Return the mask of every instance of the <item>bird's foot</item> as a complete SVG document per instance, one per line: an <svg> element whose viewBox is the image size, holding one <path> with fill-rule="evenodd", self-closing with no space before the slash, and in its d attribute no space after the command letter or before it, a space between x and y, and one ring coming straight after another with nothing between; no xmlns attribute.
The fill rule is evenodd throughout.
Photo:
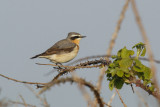
<svg viewBox="0 0 160 107"><path fill-rule="evenodd" d="M60 63L58 62L56 63L57 67L52 67L55 69L61 70L65 68L61 67L64 66ZM61 66L58 66L59 65Z"/></svg>

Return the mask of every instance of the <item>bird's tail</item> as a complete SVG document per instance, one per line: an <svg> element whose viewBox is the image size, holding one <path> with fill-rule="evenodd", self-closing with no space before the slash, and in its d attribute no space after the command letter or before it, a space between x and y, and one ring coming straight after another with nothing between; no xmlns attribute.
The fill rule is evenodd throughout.
<svg viewBox="0 0 160 107"><path fill-rule="evenodd" d="M37 54L39 55L34 55L36 56L29 58L32 59L33 59L38 57L42 54Z"/></svg>

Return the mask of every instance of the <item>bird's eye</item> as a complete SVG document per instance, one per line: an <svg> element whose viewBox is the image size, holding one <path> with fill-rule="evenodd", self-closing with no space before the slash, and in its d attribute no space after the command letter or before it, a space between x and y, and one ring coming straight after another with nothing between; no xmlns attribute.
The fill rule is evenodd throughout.
<svg viewBox="0 0 160 107"><path fill-rule="evenodd" d="M70 38L72 39L70 40L74 40L78 38L79 38L79 36L75 36Z"/></svg>

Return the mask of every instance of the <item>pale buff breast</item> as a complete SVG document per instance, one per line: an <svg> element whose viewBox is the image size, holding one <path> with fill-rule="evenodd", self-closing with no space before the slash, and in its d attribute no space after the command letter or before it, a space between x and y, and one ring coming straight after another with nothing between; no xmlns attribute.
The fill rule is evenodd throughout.
<svg viewBox="0 0 160 107"><path fill-rule="evenodd" d="M79 48L77 45L73 50L72 52L68 53L55 54L53 55L48 56L48 60L49 58L52 62L56 63L57 62L62 63L67 62L75 58L76 57L79 50Z"/></svg>

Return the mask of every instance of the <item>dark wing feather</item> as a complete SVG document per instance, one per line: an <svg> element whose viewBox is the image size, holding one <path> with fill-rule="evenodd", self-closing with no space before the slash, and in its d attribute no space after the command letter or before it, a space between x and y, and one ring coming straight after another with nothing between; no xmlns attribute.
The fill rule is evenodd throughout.
<svg viewBox="0 0 160 107"><path fill-rule="evenodd" d="M76 45L77 44L75 44L70 41L66 39L59 41L56 43L50 48L43 53L39 55L41 56L45 56L59 53L63 53L64 51L67 52L71 52L74 48Z"/></svg>

